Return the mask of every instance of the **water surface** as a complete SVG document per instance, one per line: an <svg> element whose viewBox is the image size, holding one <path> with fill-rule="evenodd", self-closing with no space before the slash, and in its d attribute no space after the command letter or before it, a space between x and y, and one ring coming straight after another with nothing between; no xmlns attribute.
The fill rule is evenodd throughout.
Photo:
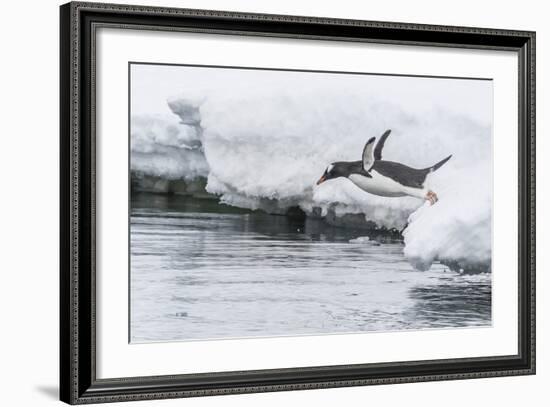
<svg viewBox="0 0 550 407"><path fill-rule="evenodd" d="M320 220L266 214L259 211L247 211L219 204L212 200L140 193L132 195L131 226L130 315L130 342L188 340L314 334L324 334L434 328L478 327L491 325L491 274L460 275L439 264L434 264L428 272L415 271L403 257L401 243L380 243L366 239L364 230L329 226Z"/></svg>

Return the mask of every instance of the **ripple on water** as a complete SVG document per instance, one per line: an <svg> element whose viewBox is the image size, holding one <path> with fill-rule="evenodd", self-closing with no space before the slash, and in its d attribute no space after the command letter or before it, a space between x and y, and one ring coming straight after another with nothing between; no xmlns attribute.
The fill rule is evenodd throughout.
<svg viewBox="0 0 550 407"><path fill-rule="evenodd" d="M366 332L395 330L487 326L491 324L491 274L463 276L447 271L446 267L436 264L427 272L416 272L404 259L401 244L373 244L366 239L358 239L362 232L316 224L299 224L282 216L275 216L259 213L200 213L200 203L193 206L195 212L166 212L156 209L142 208L131 213L131 337L133 342L206 339L213 338Z"/></svg>

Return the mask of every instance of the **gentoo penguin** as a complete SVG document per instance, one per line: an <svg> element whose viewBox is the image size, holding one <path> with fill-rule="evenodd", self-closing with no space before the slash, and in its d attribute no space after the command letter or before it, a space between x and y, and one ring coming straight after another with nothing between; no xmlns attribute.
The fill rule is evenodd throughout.
<svg viewBox="0 0 550 407"><path fill-rule="evenodd" d="M432 191L426 188L425 183L427 175L437 170L450 159L451 155L430 167L423 169L415 169L396 162L382 160L382 150L385 142L391 131L387 130L382 136L374 149L375 137L370 138L364 147L362 161L344 162L335 162L329 165L317 183L318 185L328 180L343 177L347 178L364 191L380 196L391 197L410 196L427 200L433 205L438 199L437 195Z"/></svg>

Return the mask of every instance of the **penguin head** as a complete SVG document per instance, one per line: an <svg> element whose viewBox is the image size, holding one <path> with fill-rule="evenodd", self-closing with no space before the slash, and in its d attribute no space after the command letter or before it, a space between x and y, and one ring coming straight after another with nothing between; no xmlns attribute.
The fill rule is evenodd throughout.
<svg viewBox="0 0 550 407"><path fill-rule="evenodd" d="M332 163L328 166L323 174L317 182L316 184L319 185L324 182L328 180L346 176L344 169L343 163L341 163L335 162L337 163Z"/></svg>

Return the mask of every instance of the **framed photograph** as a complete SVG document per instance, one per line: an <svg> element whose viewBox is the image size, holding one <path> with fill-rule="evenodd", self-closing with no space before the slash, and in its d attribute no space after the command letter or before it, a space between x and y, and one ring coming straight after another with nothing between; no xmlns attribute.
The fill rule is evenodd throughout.
<svg viewBox="0 0 550 407"><path fill-rule="evenodd" d="M61 274L60 279L61 401L76 404L516 375L535 374L535 32L504 30L75 2L61 6Z"/></svg>

